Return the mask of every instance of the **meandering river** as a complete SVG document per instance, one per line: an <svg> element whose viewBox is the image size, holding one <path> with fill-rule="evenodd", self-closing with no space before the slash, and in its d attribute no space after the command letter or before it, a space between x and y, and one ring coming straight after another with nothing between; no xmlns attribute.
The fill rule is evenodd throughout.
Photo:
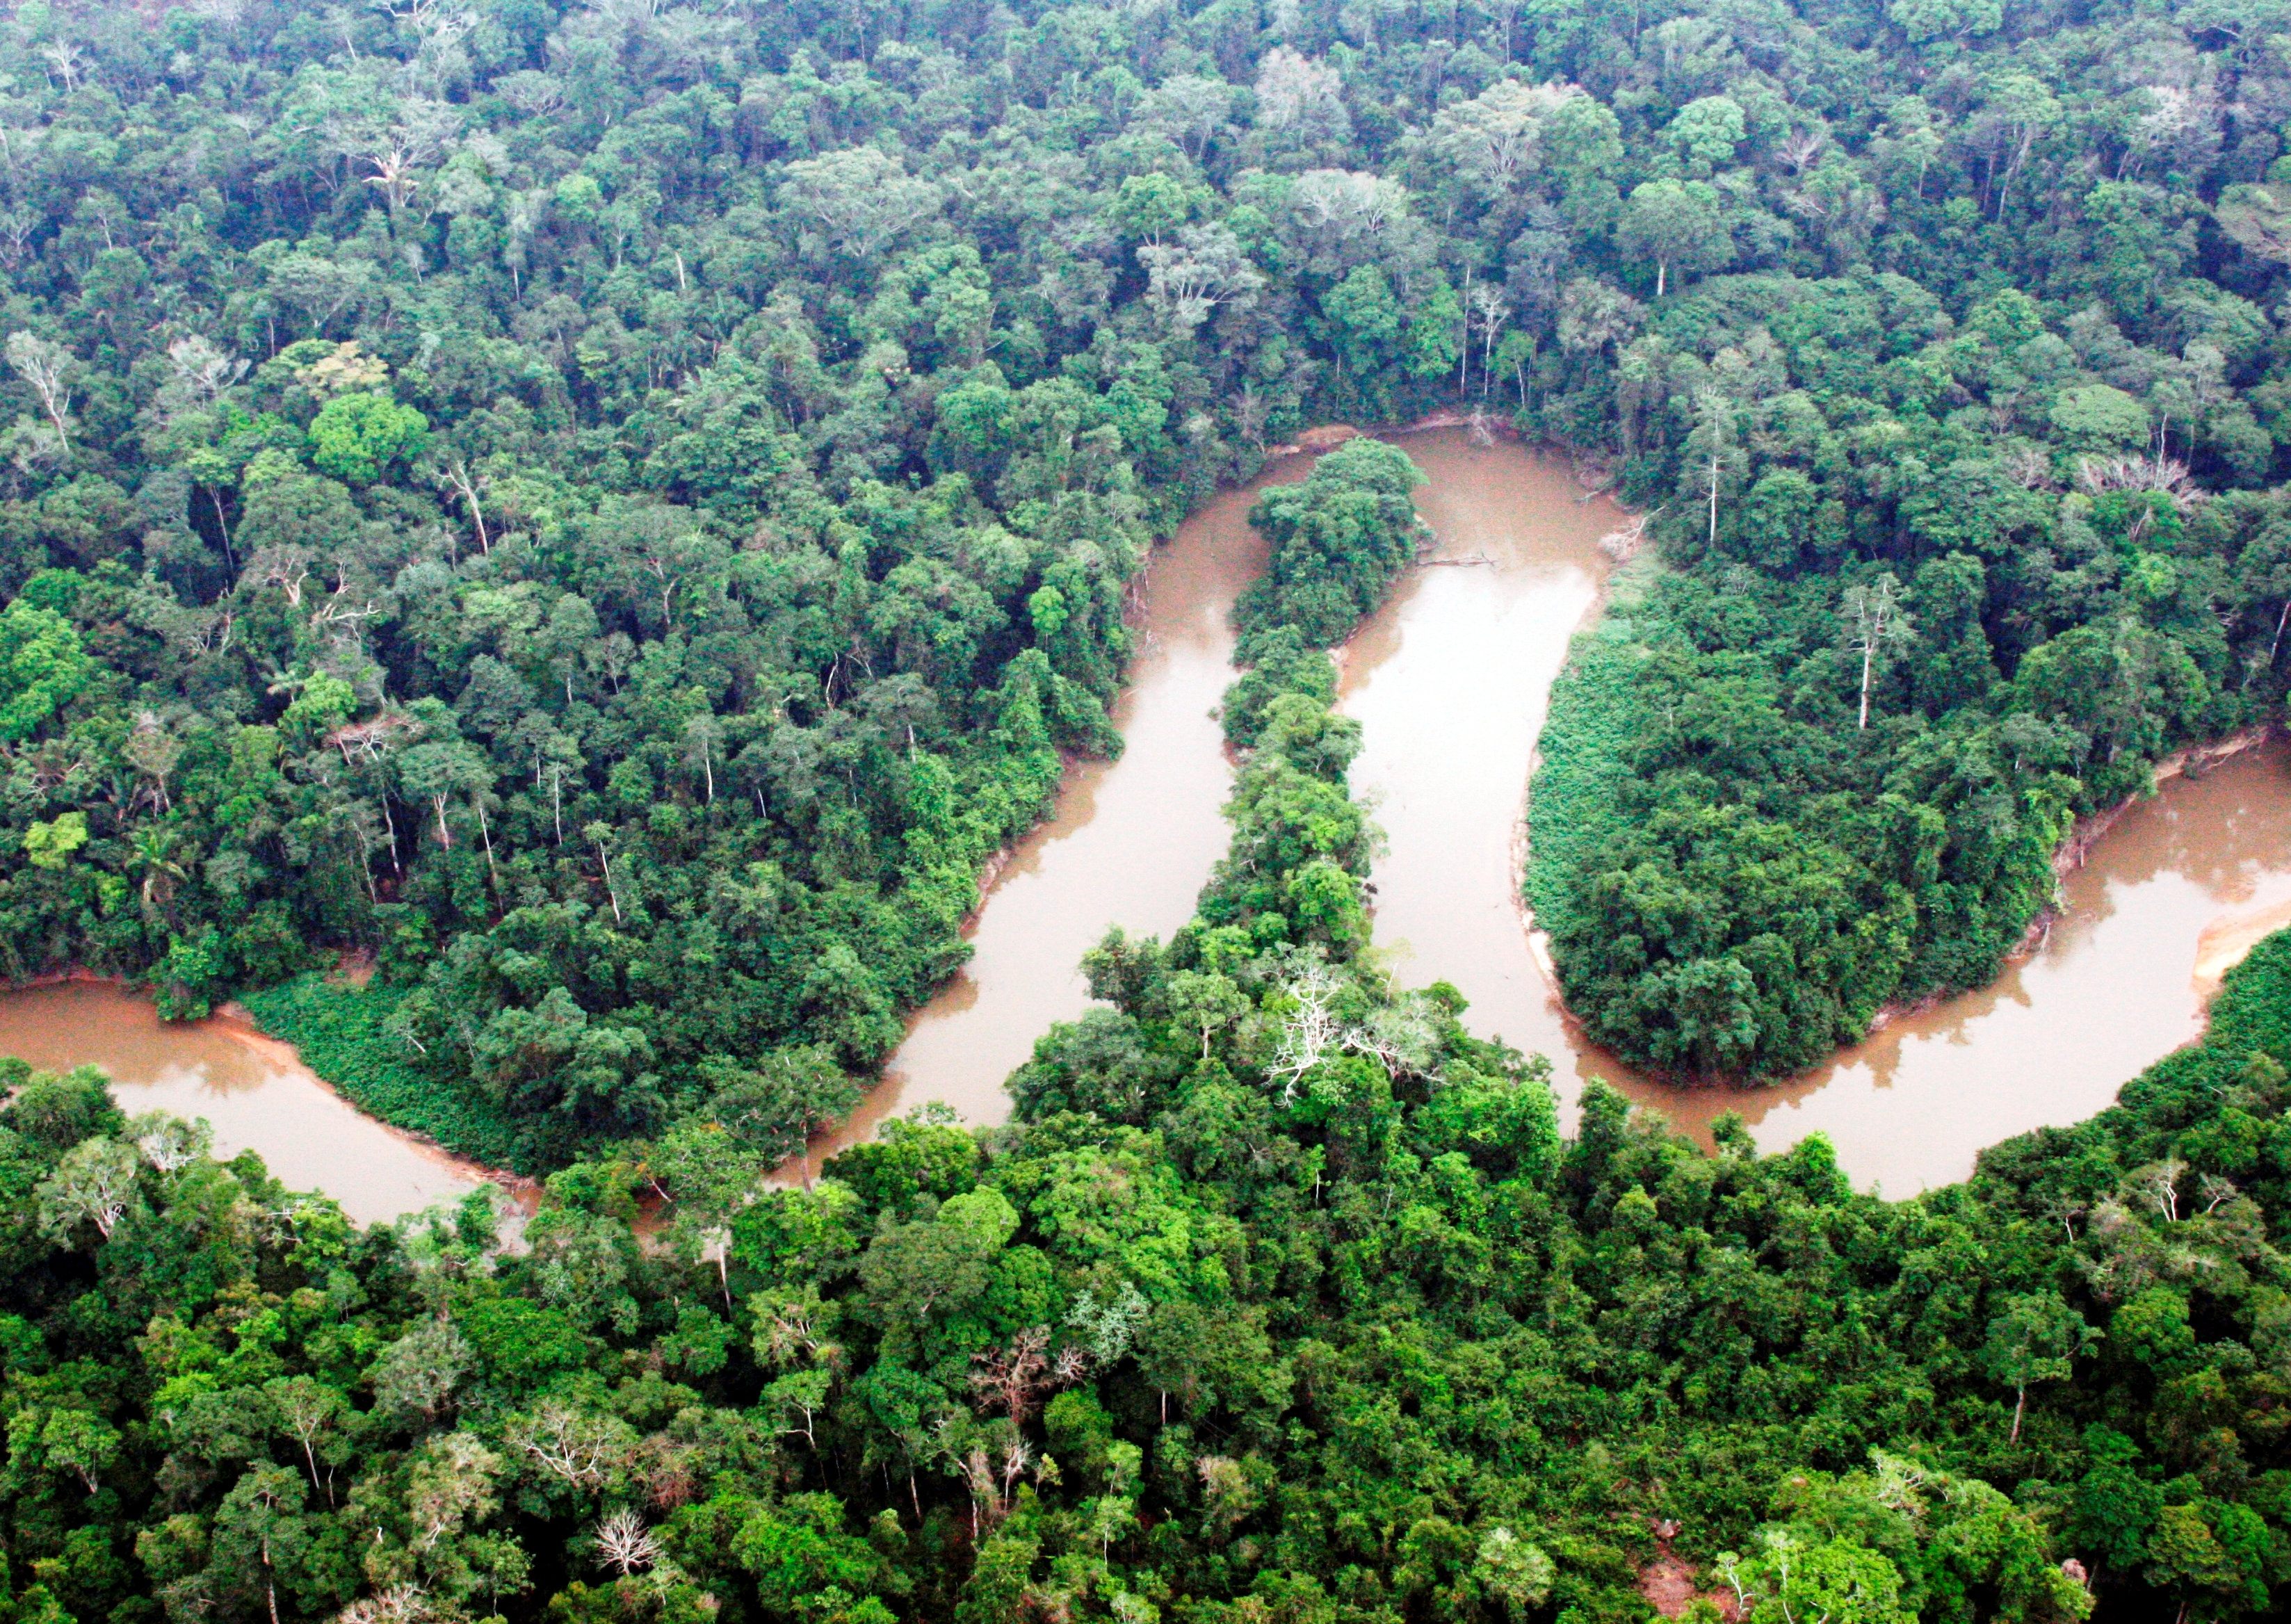
<svg viewBox="0 0 2291 1624"><path fill-rule="evenodd" d="M1388 840L1374 870L1377 943L1403 983L1448 979L1470 998L1472 1029L1551 1057L1555 1084L1570 1112L1587 1078L1598 1075L1705 1141L1719 1112L1738 1110L1767 1151L1821 1130L1854 1182L1897 1197L1965 1176L1979 1149L2014 1132L2093 1115L2142 1066L2194 1036L2220 970L2264 932L2291 923L2291 753L2270 746L2173 783L2124 816L2066 882L2064 911L2042 946L1990 988L1908 1016L1810 1075L1762 1090L1676 1090L1641 1078L1582 1041L1537 964L1518 897L1522 807L1549 688L1572 635L1595 608L1610 562L1596 543L1621 518L1604 498L1585 500L1563 467L1512 444L1475 446L1458 430L1400 438L1430 478L1418 497L1447 564L1416 569L1344 650L1343 707L1363 723L1364 751L1353 773ZM1219 811L1232 776L1212 710L1231 676L1230 607L1263 566L1264 548L1244 520L1257 488L1306 472L1302 455L1206 505L1153 558L1137 622L1142 647L1114 717L1126 742L1121 760L1070 767L1053 816L1007 855L972 925L973 961L912 1022L880 1085L853 1120L813 1147L808 1170L893 1113L936 1099L972 1122L998 1121L1009 1109L1001 1084L1048 1027L1089 1005L1077 961L1111 923L1164 936L1183 923L1228 836ZM229 1020L165 1027L145 1001L112 987L72 983L0 996L0 1049L50 1070L93 1062L115 1076L124 1105L209 1118L223 1155L253 1147L289 1186L326 1189L362 1221L391 1217L472 1188L479 1174L350 1108L270 1040Z"/></svg>
<svg viewBox="0 0 2291 1624"><path fill-rule="evenodd" d="M1722 1111L1742 1113L1762 1150L1780 1151L1817 1130L1829 1136L1849 1178L1895 1198L1966 1177L1980 1149L2019 1132L2093 1116L2143 1066L2196 1036L2219 973L2263 933L2291 923L2291 754L2276 745L2239 754L2199 776L2178 778L2123 816L2064 882L2064 908L2041 947L1989 987L1906 1016L1817 1071L1764 1089L1676 1089L1641 1077L1582 1041L1533 955L1516 905L1519 818L1550 682L1609 566L1594 543L1620 516L1582 502L1561 468L1511 446L1478 448L1446 430L1401 440L1431 478L1419 501L1446 558L1491 557L1493 565L1419 569L1349 645L1344 705L1363 723L1364 747L1353 783L1372 799L1390 844L1375 868L1377 937L1404 983L1448 979L1471 1000L1468 1025L1550 1059L1561 1101L1571 1108L1587 1077L1600 1077L1704 1142Z"/></svg>
<svg viewBox="0 0 2291 1624"><path fill-rule="evenodd" d="M2126 816L2066 882L2064 913L2041 949L1989 988L1906 1017L1816 1073L1764 1090L1679 1089L1644 1078L1583 1041L1537 962L1517 898L1524 793L1552 681L1612 565L1598 543L1624 517L1604 498L1586 499L1562 464L1511 444L1476 446L1459 430L1399 437L1429 477L1418 499L1445 562L1413 571L1344 649L1343 708L1363 723L1364 750L1352 774L1387 839L1374 871L1376 939L1403 983L1447 979L1470 998L1472 1029L1547 1057L1569 1114L1586 1079L1599 1076L1706 1143L1716 1114L1738 1110L1768 1151L1825 1131L1854 1181L1897 1197L1965 1176L1979 1149L2016 1132L2096 1113L2140 1068L2195 1035L2221 960L2291 918L2291 765L2281 750L2255 751L2166 790ZM816 1148L812 1165L892 1112L938 1098L971 1121L998 1121L1009 1106L1000 1086L1051 1020L1073 1018L1089 1002L1074 962L1110 922L1164 934L1184 921L1227 835L1215 811L1231 776L1208 711L1231 676L1225 610L1262 561L1243 519L1254 490L1226 494L1192 519L1156 561L1144 618L1150 641L1120 712L1127 745L1120 762L1074 768L1056 818L1027 840L992 888L974 928L977 955L965 975L920 1015L863 1117ZM1299 457L1273 477L1302 477Z"/></svg>

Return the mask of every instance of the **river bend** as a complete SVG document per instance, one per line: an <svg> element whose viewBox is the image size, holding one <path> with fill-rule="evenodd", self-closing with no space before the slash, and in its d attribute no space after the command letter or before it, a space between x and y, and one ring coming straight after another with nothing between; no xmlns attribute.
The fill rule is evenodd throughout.
<svg viewBox="0 0 2291 1624"><path fill-rule="evenodd" d="M1585 498L1560 464L1515 445L1475 446L1460 430L1396 436L1429 476L1418 498L1437 548L1343 649L1342 707L1363 724L1364 750L1352 774L1387 839L1374 868L1376 944L1405 985L1447 979L1469 998L1472 1029L1549 1057L1564 1108L1597 1075L1706 1143L1716 1114L1737 1110L1768 1152L1823 1131L1854 1182L1897 1198L1965 1176L1978 1150L2012 1134L2094 1115L2144 1065L2195 1036L2219 972L2263 934L2291 924L2291 752L2268 746L2177 781L2126 814L2065 881L2063 911L2040 947L1989 988L1909 1014L1809 1074L1760 1090L1679 1089L1641 1078L1583 1041L1537 962L1518 898L1524 797L1551 686L1573 634L1595 610L1611 562L1598 543L1623 517L1605 498ZM1229 834L1219 812L1233 773L1213 711L1232 674L1231 605L1265 562L1245 514L1263 485L1303 477L1309 459L1295 455L1249 487L1220 494L1153 554L1137 623L1140 650L1113 717L1126 744L1119 760L1070 765L1052 816L1007 853L971 925L972 961L921 1012L860 1113L811 1149L809 1170L894 1113L936 1099L973 1122L1000 1121L1009 1106L1001 1084L1049 1026L1088 1007L1078 961L1111 924L1165 937L1185 922ZM0 1049L49 1070L92 1062L112 1073L124 1107L209 1118L222 1155L253 1147L289 1186L326 1189L361 1222L390 1218L474 1188L480 1172L360 1114L297 1064L291 1050L229 1019L165 1026L147 999L81 982L0 997Z"/></svg>

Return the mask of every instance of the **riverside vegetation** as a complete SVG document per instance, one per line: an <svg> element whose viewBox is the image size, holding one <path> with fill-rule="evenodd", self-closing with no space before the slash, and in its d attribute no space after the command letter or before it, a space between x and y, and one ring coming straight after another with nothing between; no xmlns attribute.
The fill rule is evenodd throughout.
<svg viewBox="0 0 2291 1624"><path fill-rule="evenodd" d="M2277 1612L2291 1572L2291 1281L2271 1237L2290 1197L2291 944L2274 938L2227 978L2206 1042L2152 1067L2105 1117L1999 1146L1968 1184L1896 1205L1851 1192L1818 1139L1766 1159L1731 1130L1707 1158L1594 1088L1563 1141L1541 1063L1473 1039L1449 990L1395 992L1366 947L1367 823L1325 647L1376 602L1416 543L1403 454L1355 442L1257 507L1274 561L1244 606L1232 852L1170 942L1108 938L1086 966L1107 1008L1044 1036L1001 1130L902 1122L801 1190L759 1185L955 963L978 863L1040 814L1065 750L1108 750L1125 592L1154 535L1310 414L1385 418L1463 398L1572 447L1648 506L1660 559L1555 695L1551 766L1587 839L1539 840L1533 884L1571 993L1609 1041L1675 1070L1780 1071L1852 1033L1885 998L1982 979L2048 893L2041 863L2069 816L2138 787L2156 752L2275 712L2291 540L2277 475L2291 174L2277 165L2290 17L2237 7L1208 5L853 8L430 0L392 9L50 7L34 0L0 32L0 258L13 408L0 524L0 723L8 760L0 952L18 974L75 961L148 978L185 1015L238 990L363 1097L549 1179L519 1252L499 1247L492 1203L364 1233L176 1122L122 1120L95 1074L22 1078L0 1120L1 1610L8 1622L162 1619L1354 1621L1643 1619L1647 1594L1753 1620L2223 1619ZM293 981L334 945L376 953L373 990ZM656 1244L633 1236L636 1194L672 1198Z"/></svg>

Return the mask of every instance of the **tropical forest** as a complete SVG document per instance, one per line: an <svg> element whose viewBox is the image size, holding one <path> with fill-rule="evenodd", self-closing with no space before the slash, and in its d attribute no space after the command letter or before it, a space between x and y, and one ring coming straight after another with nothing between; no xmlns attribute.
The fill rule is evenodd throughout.
<svg viewBox="0 0 2291 1624"><path fill-rule="evenodd" d="M2291 1614L2291 0L8 0L0 15L0 1624L2216 1624Z"/></svg>

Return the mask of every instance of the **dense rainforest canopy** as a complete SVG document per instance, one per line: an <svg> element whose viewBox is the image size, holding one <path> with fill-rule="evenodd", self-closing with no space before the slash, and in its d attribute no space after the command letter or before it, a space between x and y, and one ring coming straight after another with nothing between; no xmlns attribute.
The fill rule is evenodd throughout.
<svg viewBox="0 0 2291 1624"><path fill-rule="evenodd" d="M149 979L175 1014L242 993L355 1096L466 1150L551 1177L518 1249L491 1204L366 1233L180 1123L124 1120L95 1076L22 1077L0 1121L0 1623L512 1620L1366 1624L1644 1619L1652 1604L1755 1620L2235 1619L2291 1599L2291 1271L2269 1238L2291 1206L2291 945L2269 943L2228 981L2207 1043L2156 1066L2108 1117L1994 1150L1971 1184L1893 1205L1850 1191L1819 1140L1763 1160L1732 1125L1708 1158L1595 1089L1564 1142L1541 1064L1471 1037L1451 991L1395 992L1365 948L1371 824L1345 784L1357 742L1322 650L1379 600L1416 543L1406 457L1358 443L1254 509L1274 563L1243 605L1233 849L1172 940L1107 939L1086 966L1105 1008L1043 1037L1001 1130L906 1121L798 1191L759 1182L808 1128L846 1109L911 1008L956 966L980 863L1041 814L1066 752L1105 752L1140 566L1187 509L1308 421L1461 406L1558 446L1645 512L1648 548L1554 699L1530 882L1572 998L1604 1041L1674 1072L1779 1073L1856 1033L1886 1000L1985 980L2051 893L2050 849L2074 815L2140 789L2157 753L2279 713L2291 602L2290 391L2291 6L1933 0L779 4L480 0L69 7L30 2L0 28L0 971L84 964ZM308 978L345 948L377 961L365 993ZM647 1242L631 1230L639 1192L671 1198Z"/></svg>

